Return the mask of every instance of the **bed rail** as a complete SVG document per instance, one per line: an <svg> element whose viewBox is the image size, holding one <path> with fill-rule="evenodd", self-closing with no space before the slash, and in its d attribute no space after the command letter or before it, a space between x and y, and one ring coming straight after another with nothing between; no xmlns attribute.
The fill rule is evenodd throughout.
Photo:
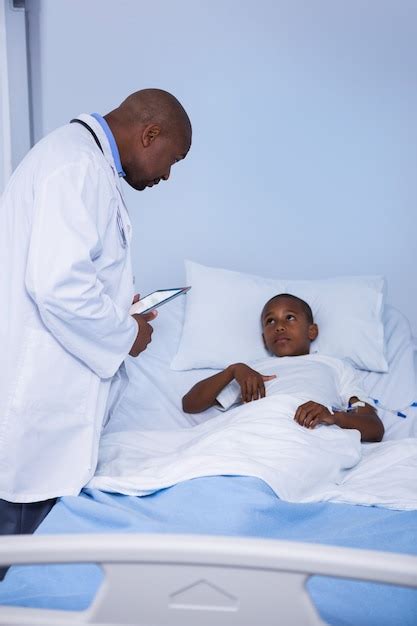
<svg viewBox="0 0 417 626"><path fill-rule="evenodd" d="M324 626L306 590L306 581L312 574L379 582L417 588L417 557L399 554L284 541L247 538L179 535L113 534L84 535L20 536L0 536L0 565L47 563L98 563L104 569L104 580L90 607L82 612L8 607L0 607L0 625L35 625L55 626L93 624L120 626L131 624L139 626L297 626Z"/></svg>

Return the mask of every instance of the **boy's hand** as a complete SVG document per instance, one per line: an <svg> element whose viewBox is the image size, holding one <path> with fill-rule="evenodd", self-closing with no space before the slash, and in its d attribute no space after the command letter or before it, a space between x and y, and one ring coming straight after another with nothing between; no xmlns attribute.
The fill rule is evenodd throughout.
<svg viewBox="0 0 417 626"><path fill-rule="evenodd" d="M309 401L299 406L294 417L294 420L306 428L313 428L319 424L324 424L331 425L336 423L336 419L325 406L313 401Z"/></svg>
<svg viewBox="0 0 417 626"><path fill-rule="evenodd" d="M276 378L276 375L268 375L270 376L263 375L243 363L239 363L231 366L232 372L234 378L240 386L242 401L245 403L265 397L265 387L264 382Z"/></svg>

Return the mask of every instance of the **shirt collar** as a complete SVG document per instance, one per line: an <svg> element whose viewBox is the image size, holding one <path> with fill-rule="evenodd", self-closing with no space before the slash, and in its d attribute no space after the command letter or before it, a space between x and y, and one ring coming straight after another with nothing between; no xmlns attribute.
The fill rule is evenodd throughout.
<svg viewBox="0 0 417 626"><path fill-rule="evenodd" d="M104 118L100 114L96 113L90 114L95 118L102 128L109 142L109 143L114 161L119 177L125 177L126 175L122 167L119 151L113 134L108 124Z"/></svg>

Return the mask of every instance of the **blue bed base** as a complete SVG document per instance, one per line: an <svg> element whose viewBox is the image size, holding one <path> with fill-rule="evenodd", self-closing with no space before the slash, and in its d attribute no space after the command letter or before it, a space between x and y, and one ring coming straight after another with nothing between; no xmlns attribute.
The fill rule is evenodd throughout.
<svg viewBox="0 0 417 626"><path fill-rule="evenodd" d="M191 480L142 498L104 493L96 490L84 490L79 497L65 497L60 500L38 529L37 534L82 533L182 533L257 537L380 550L417 555L417 511L403 512L378 508L328 503L294 504L281 501L263 481L246 477L219 476ZM385 585L314 576L308 582L309 592L322 618L334 626L417 626L417 591ZM89 606L102 580L101 568L93 565L78 565L16 566L10 569L0 588L0 604L72 610L82 610Z"/></svg>

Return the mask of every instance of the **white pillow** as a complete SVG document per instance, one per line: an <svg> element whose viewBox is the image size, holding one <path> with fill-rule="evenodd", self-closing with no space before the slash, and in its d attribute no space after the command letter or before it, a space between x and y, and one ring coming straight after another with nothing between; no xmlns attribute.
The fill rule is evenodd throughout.
<svg viewBox="0 0 417 626"><path fill-rule="evenodd" d="M384 372L389 371L384 352L384 332L382 319L384 292L384 279L380 276L364 276L331 278L322 280L275 280L218 268L208 267L186 260L187 284L193 286L186 297L186 311L182 335L177 353L171 364L173 370L186 370L196 368L223 368L232 363L254 361L269 356L262 342L260 319L261 310L268 299L279 293L290 293L303 299L311 306L315 321L319 327L319 338L311 345L311 351L348 359L355 367L365 370Z"/></svg>

